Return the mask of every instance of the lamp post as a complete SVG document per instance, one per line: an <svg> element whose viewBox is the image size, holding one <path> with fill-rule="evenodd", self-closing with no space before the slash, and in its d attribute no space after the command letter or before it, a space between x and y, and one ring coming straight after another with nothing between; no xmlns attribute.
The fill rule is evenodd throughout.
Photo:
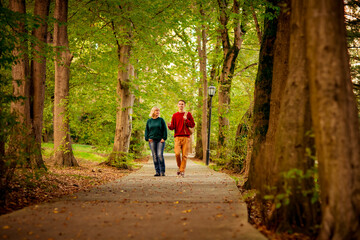
<svg viewBox="0 0 360 240"><path fill-rule="evenodd" d="M210 149L210 135L211 123L211 119L212 101L212 97L215 95L216 89L214 86L209 86L208 89L208 95L210 96L209 113L208 135L207 144L206 161L206 165L209 165Z"/></svg>

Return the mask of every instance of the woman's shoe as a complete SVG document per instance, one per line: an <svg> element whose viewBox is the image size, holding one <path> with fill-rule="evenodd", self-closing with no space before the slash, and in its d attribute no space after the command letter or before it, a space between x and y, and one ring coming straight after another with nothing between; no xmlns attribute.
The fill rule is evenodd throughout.
<svg viewBox="0 0 360 240"><path fill-rule="evenodd" d="M157 173L153 176L157 177L160 176L160 173Z"/></svg>
<svg viewBox="0 0 360 240"><path fill-rule="evenodd" d="M162 171L161 176L165 176L165 173L163 172Z"/></svg>

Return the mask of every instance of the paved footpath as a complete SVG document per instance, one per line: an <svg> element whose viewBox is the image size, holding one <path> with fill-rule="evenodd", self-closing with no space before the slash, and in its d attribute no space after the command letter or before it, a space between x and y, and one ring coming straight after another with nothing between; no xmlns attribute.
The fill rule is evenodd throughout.
<svg viewBox="0 0 360 240"><path fill-rule="evenodd" d="M166 154L166 177L154 177L154 169L152 160L147 163L139 170L116 181L98 187L87 192L83 192L49 203L29 207L0 217L0 239L40 239L44 240L57 239L162 239L222 239L257 239L267 239L247 222L247 210L233 179L225 174L216 172L204 166L188 161L185 178L176 177L176 167L174 155Z"/></svg>

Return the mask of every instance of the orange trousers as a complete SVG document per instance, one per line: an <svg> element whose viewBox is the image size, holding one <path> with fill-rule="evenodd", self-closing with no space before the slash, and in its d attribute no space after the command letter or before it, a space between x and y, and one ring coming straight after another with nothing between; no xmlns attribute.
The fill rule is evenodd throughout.
<svg viewBox="0 0 360 240"><path fill-rule="evenodd" d="M177 164L180 170L180 172L184 172L185 171L188 154L189 140L189 138L187 137L175 137L175 141L174 139L175 144L174 148ZM182 152L182 158L180 155Z"/></svg>

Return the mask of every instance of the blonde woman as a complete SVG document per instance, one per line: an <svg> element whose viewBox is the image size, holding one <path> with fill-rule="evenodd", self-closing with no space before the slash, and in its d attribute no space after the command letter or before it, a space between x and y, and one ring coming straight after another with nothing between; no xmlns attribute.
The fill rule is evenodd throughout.
<svg viewBox="0 0 360 240"><path fill-rule="evenodd" d="M145 140L149 142L149 144L152 154L155 170L156 172L155 177L161 176L165 176L165 163L163 153L165 146L165 141L167 138L167 127L164 119L160 117L160 109L157 107L152 107L151 111L149 116L151 117L147 122L145 132Z"/></svg>

